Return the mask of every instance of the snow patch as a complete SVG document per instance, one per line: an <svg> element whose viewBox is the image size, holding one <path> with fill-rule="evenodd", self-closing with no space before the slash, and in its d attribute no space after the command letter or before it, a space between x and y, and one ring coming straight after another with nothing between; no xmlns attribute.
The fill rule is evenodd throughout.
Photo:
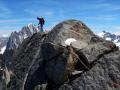
<svg viewBox="0 0 120 90"><path fill-rule="evenodd" d="M72 72L72 75L74 75L82 73L84 71L76 71Z"/></svg>
<svg viewBox="0 0 120 90"><path fill-rule="evenodd" d="M108 38L107 36L106 40L111 41L111 38Z"/></svg>
<svg viewBox="0 0 120 90"><path fill-rule="evenodd" d="M24 39L25 39L29 36L27 34L24 34Z"/></svg>
<svg viewBox="0 0 120 90"><path fill-rule="evenodd" d="M116 32L112 34L119 35L120 35L120 32Z"/></svg>
<svg viewBox="0 0 120 90"><path fill-rule="evenodd" d="M120 42L114 44L118 45L116 46L120 46Z"/></svg>
<svg viewBox="0 0 120 90"><path fill-rule="evenodd" d="M27 25L30 29L31 28L33 27L33 24L31 23Z"/></svg>
<svg viewBox="0 0 120 90"><path fill-rule="evenodd" d="M0 54L3 54L5 52L6 48L6 46L5 46L1 49Z"/></svg>
<svg viewBox="0 0 120 90"><path fill-rule="evenodd" d="M118 42L118 39L117 39L112 42L116 43Z"/></svg>
<svg viewBox="0 0 120 90"><path fill-rule="evenodd" d="M102 32L100 33L98 33L99 38L100 37L104 37L104 34L106 33Z"/></svg>
<svg viewBox="0 0 120 90"><path fill-rule="evenodd" d="M69 38L65 40L65 44L70 46L71 43L77 41L77 40L73 38Z"/></svg>
<svg viewBox="0 0 120 90"><path fill-rule="evenodd" d="M22 36L20 34L19 37L20 42L22 42Z"/></svg>

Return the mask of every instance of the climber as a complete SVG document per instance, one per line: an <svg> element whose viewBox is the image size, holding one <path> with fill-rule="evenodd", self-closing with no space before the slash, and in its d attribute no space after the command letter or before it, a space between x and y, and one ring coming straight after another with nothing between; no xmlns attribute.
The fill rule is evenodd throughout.
<svg viewBox="0 0 120 90"><path fill-rule="evenodd" d="M39 20L39 22L38 26L40 31L43 32L43 26L45 22L44 18L42 17L38 18L40 17L37 17L37 20ZM39 25L40 25L40 26L39 27Z"/></svg>

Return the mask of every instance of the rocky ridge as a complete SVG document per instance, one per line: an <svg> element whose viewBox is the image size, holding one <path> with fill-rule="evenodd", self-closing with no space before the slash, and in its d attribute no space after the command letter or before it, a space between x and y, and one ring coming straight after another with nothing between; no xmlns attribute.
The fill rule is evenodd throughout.
<svg viewBox="0 0 120 90"><path fill-rule="evenodd" d="M15 52L12 57L13 61L12 63L13 67L11 71L10 76L11 78L9 82L6 86L7 90L119 90L120 88L120 56L120 52L118 48L113 42L104 40L93 33L83 22L75 20L68 20L63 22L62 22L55 26L50 32L46 33L37 33L25 39L18 49ZM65 42L67 39L71 40L71 37L75 41L71 41L69 46Z"/></svg>

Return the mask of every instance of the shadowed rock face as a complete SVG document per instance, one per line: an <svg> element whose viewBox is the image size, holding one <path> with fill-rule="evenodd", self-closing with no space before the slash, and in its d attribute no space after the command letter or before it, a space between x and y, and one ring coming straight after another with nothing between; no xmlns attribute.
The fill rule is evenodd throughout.
<svg viewBox="0 0 120 90"><path fill-rule="evenodd" d="M71 82L73 83L71 84L65 84L60 87L60 90L119 90L120 88L120 66L119 68L120 64L120 51L116 51L118 52L112 52L108 54L103 56L102 58L98 59L96 63L91 70L88 71L84 73L78 78L77 78Z"/></svg>
<svg viewBox="0 0 120 90"><path fill-rule="evenodd" d="M120 55L118 49L115 45L114 43L107 41L96 36L85 24L80 21L74 20L69 20L62 22L54 27L50 32L46 33L40 33L34 34L31 38L27 38L15 52L12 59L13 59L13 68L10 82L7 86L7 90L113 90L111 89L116 90L119 88L120 72ZM77 41L71 43L70 46L66 45L65 42L67 38L73 38Z"/></svg>
<svg viewBox="0 0 120 90"><path fill-rule="evenodd" d="M32 90L33 87L32 87L32 85L35 86L36 84L42 84L40 83L42 81L41 79L43 79L43 81L46 81L44 80L44 73L43 72L44 72L42 68L43 68L42 62L43 63L43 59L41 57L42 57L40 51L41 51L41 48L40 47L41 47L42 41L44 38L45 34L43 33L43 34L38 33L38 34L35 34L32 37L25 40L24 42L20 48L19 47L14 56L14 72L17 77L17 78L21 80L21 82L18 83L20 85L20 89L24 89L24 87L27 88L27 90ZM31 86L25 87L25 84L26 84L26 86L27 86L28 84L31 84ZM36 78L36 76L38 77L38 76L40 76L40 79ZM40 82L38 83L39 80L41 80ZM31 81L34 80L35 82ZM29 82L29 79L31 82ZM35 80L38 80L38 81L35 81ZM22 48L23 46L24 48ZM33 75L35 75L34 77ZM29 89L30 87L31 89ZM43 76L42 73L43 73ZM39 71L41 71L39 72ZM28 78L28 77L30 77ZM34 82L32 83L32 82ZM37 70L38 70L38 71ZM34 84L35 84L35 85ZM19 90L19 89L18 90Z"/></svg>

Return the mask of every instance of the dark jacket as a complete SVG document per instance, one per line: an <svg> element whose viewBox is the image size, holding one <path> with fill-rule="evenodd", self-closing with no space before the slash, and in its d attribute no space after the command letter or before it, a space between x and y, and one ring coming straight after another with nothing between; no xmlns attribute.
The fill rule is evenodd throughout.
<svg viewBox="0 0 120 90"><path fill-rule="evenodd" d="M39 19L39 24L44 25L45 21L44 18L41 18L37 17L38 21Z"/></svg>

